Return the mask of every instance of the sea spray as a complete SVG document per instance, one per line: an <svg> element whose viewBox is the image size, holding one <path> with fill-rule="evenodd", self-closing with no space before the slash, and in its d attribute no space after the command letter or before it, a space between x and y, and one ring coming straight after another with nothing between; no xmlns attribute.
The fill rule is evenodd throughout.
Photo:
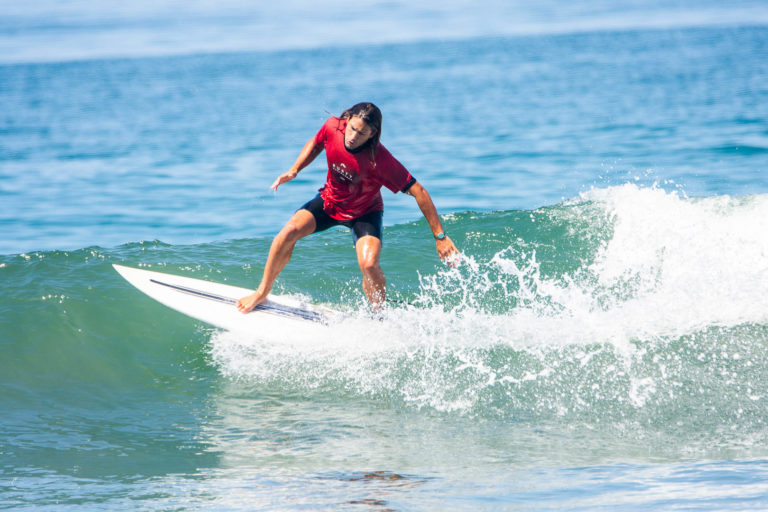
<svg viewBox="0 0 768 512"><path fill-rule="evenodd" d="M564 273L555 256L561 239L528 237L523 249L512 236L501 250L466 256L458 266L419 276L419 287L409 306L390 308L382 321L360 315L330 327L326 335L299 350L266 340L246 340L227 333L215 333L211 339L211 355L222 373L232 379L301 393L382 400L394 406L476 417L543 422L567 422L606 434L701 439L685 448L696 452L710 443L729 450L768 436L764 418L768 329L766 325L765 235L761 225L768 212L767 197L692 199L659 189L627 186L589 192L548 212L530 212L544 220L541 230L551 232L556 222L569 239L587 238L594 252L582 255L582 265ZM499 229L486 235L498 238Z"/></svg>

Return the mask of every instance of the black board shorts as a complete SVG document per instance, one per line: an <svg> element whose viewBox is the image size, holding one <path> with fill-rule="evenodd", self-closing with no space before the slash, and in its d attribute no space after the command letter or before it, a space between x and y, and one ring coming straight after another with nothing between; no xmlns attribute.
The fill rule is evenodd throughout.
<svg viewBox="0 0 768 512"><path fill-rule="evenodd" d="M324 210L323 205L324 202L319 193L317 196L303 205L300 209L308 210L314 217L316 224L314 233L323 231L338 225L342 225L351 228L353 235L355 245L358 239L364 236L373 236L382 241L383 211L373 211L354 219L345 221L334 219Z"/></svg>

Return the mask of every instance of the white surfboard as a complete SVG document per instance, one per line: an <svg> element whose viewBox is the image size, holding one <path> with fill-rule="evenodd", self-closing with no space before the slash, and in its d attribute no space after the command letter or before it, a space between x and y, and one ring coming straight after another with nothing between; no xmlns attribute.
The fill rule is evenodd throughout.
<svg viewBox="0 0 768 512"><path fill-rule="evenodd" d="M236 300L253 292L252 290L224 284L176 275L128 267L115 264L113 266L127 281L144 293L163 304L186 315L222 329L260 334L265 333L284 333L301 328L302 332L309 328L323 327L339 314L332 310L308 304L289 296L270 295L267 301L245 315L236 308Z"/></svg>

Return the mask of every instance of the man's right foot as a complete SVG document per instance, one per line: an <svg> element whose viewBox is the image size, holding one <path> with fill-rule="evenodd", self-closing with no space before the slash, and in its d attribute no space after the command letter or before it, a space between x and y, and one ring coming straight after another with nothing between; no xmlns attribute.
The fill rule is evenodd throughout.
<svg viewBox="0 0 768 512"><path fill-rule="evenodd" d="M239 311L243 313L247 313L251 311L258 305L264 302L266 302L268 294L262 292L258 290L252 294L242 298L237 301L237 307Z"/></svg>

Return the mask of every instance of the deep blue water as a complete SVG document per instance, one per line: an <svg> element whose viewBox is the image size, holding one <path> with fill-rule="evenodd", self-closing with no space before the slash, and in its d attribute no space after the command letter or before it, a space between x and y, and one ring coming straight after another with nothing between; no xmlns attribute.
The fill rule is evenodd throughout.
<svg viewBox="0 0 768 512"><path fill-rule="evenodd" d="M761 510L768 506L768 139L768 14L760 3L592 3L578 8L552 1L533 6L387 3L324 10L298 1L267 8L231 1L215 8L203 3L140 3L112 10L88 3L65 5L44 1L31 10L0 4L0 183L0 509L389 510ZM385 192L385 246L382 260L391 296L399 300L382 322L366 317L349 232L337 228L301 241L275 289L352 312L352 319L301 347L285 346L275 333L245 337L215 330L163 307L130 287L110 266L119 263L255 287L272 238L292 212L322 186L324 157L275 194L267 189L327 117L365 99L384 110L383 142L428 189L465 260L456 270L439 264L429 231L412 198Z"/></svg>

